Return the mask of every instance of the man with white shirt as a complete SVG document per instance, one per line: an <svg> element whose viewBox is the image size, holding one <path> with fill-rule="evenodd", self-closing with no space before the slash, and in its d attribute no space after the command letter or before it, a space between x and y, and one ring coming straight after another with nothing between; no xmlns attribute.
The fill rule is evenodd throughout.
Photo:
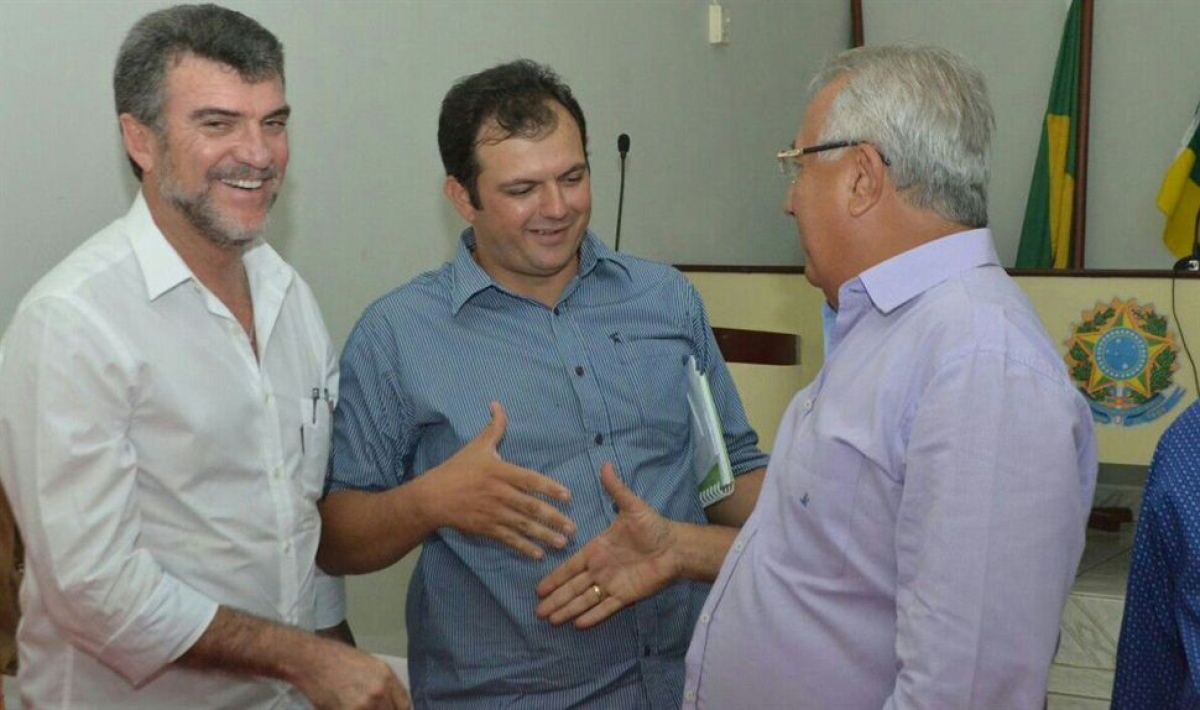
<svg viewBox="0 0 1200 710"><path fill-rule="evenodd" d="M310 289L260 237L289 159L282 45L271 33L245 15L209 5L175 7L149 14L132 28L119 54L113 83L124 146L142 188L129 212L84 243L40 281L22 301L0 346L0 474L27 549L19 638L21 693L28 708L145 708L408 708L407 693L384 663L347 645L310 632L342 620L340 589L314 566L320 526L316 503L322 492L337 379L336 357Z"/></svg>

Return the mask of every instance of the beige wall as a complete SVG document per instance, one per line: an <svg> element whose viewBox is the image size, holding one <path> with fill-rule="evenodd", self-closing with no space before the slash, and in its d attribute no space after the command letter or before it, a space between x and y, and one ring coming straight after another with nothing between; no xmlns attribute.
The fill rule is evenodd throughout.
<svg viewBox="0 0 1200 710"><path fill-rule="evenodd" d="M783 368L759 365L734 365L730 367L751 420L768 448L774 441L776 426L792 395L813 378L822 364L821 349L820 292L805 281L803 275L711 273L692 272L687 275L704 298L713 326L760 329L799 334L802 346L801 363L798 368ZM1171 313L1171 279L1158 278L1017 277L1017 281L1033 302L1051 338L1063 354L1074 324L1082 322L1084 313L1117 297L1154 305L1160 316ZM1168 424L1193 399L1198 388L1181 347L1174 381L1187 391L1182 402L1164 416L1147 424L1131 427L1097 425L1100 458L1102 462L1148 465L1156 442ZM1184 336L1189 337L1194 355L1200 356L1200 279L1190 278L1176 281L1176 305ZM1178 340L1180 334L1172 320L1170 330Z"/></svg>

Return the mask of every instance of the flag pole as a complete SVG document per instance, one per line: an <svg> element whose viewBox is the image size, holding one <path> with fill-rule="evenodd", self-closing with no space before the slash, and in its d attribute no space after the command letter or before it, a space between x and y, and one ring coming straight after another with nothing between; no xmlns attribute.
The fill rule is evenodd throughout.
<svg viewBox="0 0 1200 710"><path fill-rule="evenodd" d="M1069 266L1074 269L1083 269L1085 265L1087 184L1091 78L1094 0L1081 0L1080 72L1078 90L1078 121L1077 125L1075 167L1076 188L1074 196L1072 235L1072 254Z"/></svg>
<svg viewBox="0 0 1200 710"><path fill-rule="evenodd" d="M863 15L862 0L851 0L850 4L851 24L851 47L856 48L864 45L864 34Z"/></svg>

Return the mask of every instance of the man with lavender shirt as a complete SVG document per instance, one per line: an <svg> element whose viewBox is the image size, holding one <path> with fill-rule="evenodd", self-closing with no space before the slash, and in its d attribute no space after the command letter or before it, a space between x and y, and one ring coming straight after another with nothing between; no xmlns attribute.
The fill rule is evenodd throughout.
<svg viewBox="0 0 1200 710"><path fill-rule="evenodd" d="M993 117L981 74L955 54L929 47L883 46L851 50L830 60L813 82L814 95L794 146L777 157L791 181L784 208L796 220L807 259L805 273L835 311L824 367L786 411L755 510L740 531L663 519L628 490L612 490L627 524L607 534L605 555L588 560L588 574L647 595L683 571L691 578L717 577L698 620L687 657L683 708L772 710L1041 709L1061 615L1081 555L1098 465L1090 414L1028 301L999 264L987 225L986 188Z"/></svg>
<svg viewBox="0 0 1200 710"><path fill-rule="evenodd" d="M852 50L830 60L812 83L814 94L793 149L778 156L792 179L784 207L796 220L807 259L806 274L837 311L828 357L814 381L796 396L785 415L757 507L735 540L700 617L688 654L685 708L956 708L1042 708L1063 607L1082 551L1096 472L1095 440L1088 411L1029 302L999 264L987 225L986 188L993 117L981 74L958 56L932 47L886 46Z"/></svg>

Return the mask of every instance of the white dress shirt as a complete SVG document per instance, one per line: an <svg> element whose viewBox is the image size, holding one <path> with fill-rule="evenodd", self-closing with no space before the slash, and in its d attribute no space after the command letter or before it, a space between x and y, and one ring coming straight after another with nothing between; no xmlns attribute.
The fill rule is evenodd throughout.
<svg viewBox="0 0 1200 710"><path fill-rule="evenodd" d="M18 633L21 689L26 708L276 708L308 705L290 685L277 681L184 669L170 664L197 641L221 605L302 628L331 625L341 618L337 604L317 619L317 587L332 583L331 598L341 601L337 581L316 579L315 554L321 528L316 503L322 492L337 383L336 360L311 290L269 245L257 244L244 255L253 298L259 361L247 335L226 307L198 281L157 228L140 194L127 214L84 243L40 281L23 300L0 346L0 474L26 543L27 571L21 595L24 617Z"/></svg>

